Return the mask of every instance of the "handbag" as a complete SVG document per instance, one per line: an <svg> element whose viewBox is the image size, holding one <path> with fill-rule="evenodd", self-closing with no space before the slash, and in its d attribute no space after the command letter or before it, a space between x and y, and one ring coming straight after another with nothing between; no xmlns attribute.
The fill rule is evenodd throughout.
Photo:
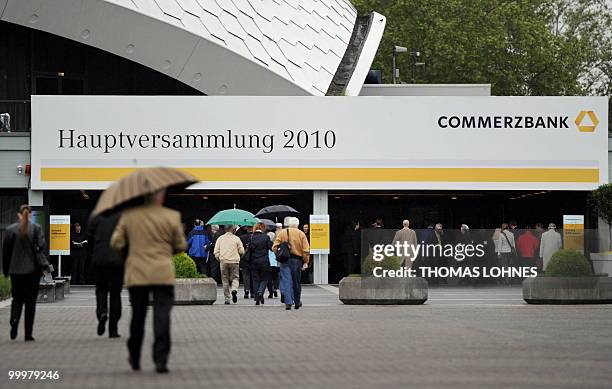
<svg viewBox="0 0 612 389"><path fill-rule="evenodd" d="M51 270L51 266L49 262L47 257L40 246L33 242L28 234L26 234L28 240L32 248L33 253L36 265L45 272L49 272L53 270ZM34 231L35 239L37 233L40 233L35 226ZM34 240L38 241L37 239Z"/></svg>
<svg viewBox="0 0 612 389"><path fill-rule="evenodd" d="M275 255L276 255L276 260L280 263L286 263L289 259L291 256L291 248L289 232L289 228L287 228L287 241L285 242L280 243L278 247L277 248Z"/></svg>

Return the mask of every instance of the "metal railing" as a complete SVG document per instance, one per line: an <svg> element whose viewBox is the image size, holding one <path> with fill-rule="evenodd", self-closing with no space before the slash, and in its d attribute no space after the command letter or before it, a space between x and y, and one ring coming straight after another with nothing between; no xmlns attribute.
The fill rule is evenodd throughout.
<svg viewBox="0 0 612 389"><path fill-rule="evenodd" d="M31 100L0 100L0 115L3 115L0 124L0 132L7 132L10 125L10 132L31 132ZM7 125L6 117L10 118L9 125ZM9 114L5 115L2 114Z"/></svg>

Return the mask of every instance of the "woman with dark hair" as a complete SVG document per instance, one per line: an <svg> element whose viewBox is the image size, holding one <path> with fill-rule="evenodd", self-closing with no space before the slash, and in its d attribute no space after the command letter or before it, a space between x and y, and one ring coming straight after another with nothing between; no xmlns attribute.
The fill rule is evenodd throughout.
<svg viewBox="0 0 612 389"><path fill-rule="evenodd" d="M249 267L251 272L256 305L263 304L265 301L263 296L268 283L272 276L268 253L272 246L272 242L269 237L265 232L267 227L261 222L254 225L253 232L248 245L248 257Z"/></svg>
<svg viewBox="0 0 612 389"><path fill-rule="evenodd" d="M43 270L48 270L48 264L41 264L38 259L38 255L44 255L45 245L44 235L40 226L31 222L31 207L27 205L21 205L17 215L20 221L7 227L3 243L3 274L11 277L12 297L10 320L10 337L13 341L17 337L18 327L23 306L25 305L24 325L25 329L25 341L35 341L32 335L35 313L35 309L40 279Z"/></svg>

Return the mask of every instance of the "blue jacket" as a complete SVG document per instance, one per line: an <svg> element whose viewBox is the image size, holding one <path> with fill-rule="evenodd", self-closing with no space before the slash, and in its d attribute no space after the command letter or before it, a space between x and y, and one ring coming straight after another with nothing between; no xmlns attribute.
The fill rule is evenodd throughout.
<svg viewBox="0 0 612 389"><path fill-rule="evenodd" d="M188 246L188 255L192 257L201 257L205 258L207 255L207 251L204 247L210 243L209 237L205 233L203 226L197 226L189 233L187 242Z"/></svg>

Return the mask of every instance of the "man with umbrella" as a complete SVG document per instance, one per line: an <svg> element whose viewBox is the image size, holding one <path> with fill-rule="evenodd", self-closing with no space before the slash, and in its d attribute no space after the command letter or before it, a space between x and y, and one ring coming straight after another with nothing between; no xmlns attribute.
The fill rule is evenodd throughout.
<svg viewBox="0 0 612 389"><path fill-rule="evenodd" d="M171 346L170 327L170 314L174 299L175 270L172 255L182 252L187 248L180 213L163 206L167 187L191 184L197 181L194 177L173 169L157 168L139 170L123 178L104 192L99 201L94 214L106 212L112 209L125 208L110 239L110 246L120 253L125 260L125 284L129 291L132 308L132 317L128 342L129 362L133 370L139 370L145 320L151 293L153 296L154 334L153 359L158 373L168 373L167 364Z"/></svg>

